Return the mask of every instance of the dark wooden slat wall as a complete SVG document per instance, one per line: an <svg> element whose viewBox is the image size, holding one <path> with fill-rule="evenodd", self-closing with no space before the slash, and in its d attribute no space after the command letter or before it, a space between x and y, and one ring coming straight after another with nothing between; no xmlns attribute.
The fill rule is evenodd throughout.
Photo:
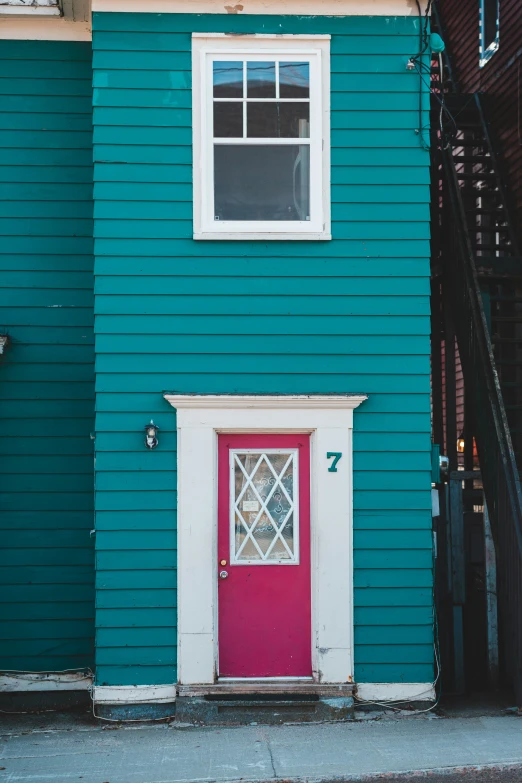
<svg viewBox="0 0 522 783"><path fill-rule="evenodd" d="M500 0L500 48L483 67L479 68L479 0L437 0L444 30L444 36L461 93L480 92L484 94L484 102L487 118L491 125L491 133L497 150L501 155L502 171L511 196L513 214L520 240L522 239L522 0Z"/></svg>

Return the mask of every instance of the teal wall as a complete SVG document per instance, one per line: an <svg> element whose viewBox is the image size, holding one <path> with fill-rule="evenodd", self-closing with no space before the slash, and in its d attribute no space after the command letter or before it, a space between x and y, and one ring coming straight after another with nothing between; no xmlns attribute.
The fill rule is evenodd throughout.
<svg viewBox="0 0 522 783"><path fill-rule="evenodd" d="M91 45L86 43L1 40L0 45L0 332L9 334L10 344L0 363L0 527L2 534L0 562L0 669L55 670L93 665L94 617L93 545L88 532L93 528L93 449L92 445L94 382L93 313Z"/></svg>
<svg viewBox="0 0 522 783"><path fill-rule="evenodd" d="M406 70L407 59L418 50L418 30L415 18L227 16L94 13L94 89L97 421L97 679L99 684L171 683L176 677L176 455L175 414L162 397L163 391L213 393L368 393L370 399L355 413L355 557L356 681L429 681L433 678L429 356L429 157L417 137L420 77ZM191 32L332 33L332 162L333 242L196 242L192 241L191 100ZM159 449L148 453L143 446L143 428L152 416L161 429Z"/></svg>

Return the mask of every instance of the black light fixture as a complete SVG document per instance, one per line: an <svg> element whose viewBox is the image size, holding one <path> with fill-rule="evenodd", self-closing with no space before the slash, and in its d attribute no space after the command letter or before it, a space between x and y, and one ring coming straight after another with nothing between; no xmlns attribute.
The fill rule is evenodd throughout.
<svg viewBox="0 0 522 783"><path fill-rule="evenodd" d="M462 431L459 436L457 440L457 452L460 453L464 453L465 449L465 445L464 432Z"/></svg>
<svg viewBox="0 0 522 783"><path fill-rule="evenodd" d="M145 438L145 444L148 449L152 450L156 448L158 444L157 431L158 433L159 427L155 424L151 418L150 424L146 425L145 430L146 437Z"/></svg>

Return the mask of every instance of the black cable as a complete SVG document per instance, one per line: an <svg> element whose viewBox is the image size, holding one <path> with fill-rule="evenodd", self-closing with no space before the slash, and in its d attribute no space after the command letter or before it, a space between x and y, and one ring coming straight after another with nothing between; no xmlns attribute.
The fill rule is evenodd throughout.
<svg viewBox="0 0 522 783"><path fill-rule="evenodd" d="M423 66L422 58L429 46L428 35L429 16L432 4L432 0L427 0L424 20L423 24L422 12L420 4L420 0L415 0L418 12L419 26L419 52L409 60L416 69L418 65ZM422 75L419 84L419 104L418 108L419 116L419 125L418 132L421 145L428 152L431 145L425 143L423 136L424 125L423 122L423 82Z"/></svg>

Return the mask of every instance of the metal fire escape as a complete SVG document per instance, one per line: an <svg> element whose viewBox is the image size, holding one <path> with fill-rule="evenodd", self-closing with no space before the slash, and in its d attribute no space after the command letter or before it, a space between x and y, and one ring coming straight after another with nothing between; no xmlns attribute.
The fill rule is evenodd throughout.
<svg viewBox="0 0 522 783"><path fill-rule="evenodd" d="M462 609L470 583L466 575L464 503L472 520L474 511L484 506L486 520L490 520L496 554L501 666L504 681L513 687L518 705L522 705L522 498L519 473L522 468L522 261L509 211L509 200L479 94L459 94L447 57L441 75L437 67L432 72L432 282L434 317L433 361L434 389L434 430L438 428L450 458L448 505L448 527L444 537L448 554L444 568L450 585L452 608L451 631L454 636L454 689L463 689L463 658L458 651L463 631ZM457 432L458 403L443 391L454 385L458 366L461 365L465 391L461 403L465 424L464 432ZM462 460L457 453L456 443L460 435L466 448ZM437 373L446 373L437 399Z"/></svg>

